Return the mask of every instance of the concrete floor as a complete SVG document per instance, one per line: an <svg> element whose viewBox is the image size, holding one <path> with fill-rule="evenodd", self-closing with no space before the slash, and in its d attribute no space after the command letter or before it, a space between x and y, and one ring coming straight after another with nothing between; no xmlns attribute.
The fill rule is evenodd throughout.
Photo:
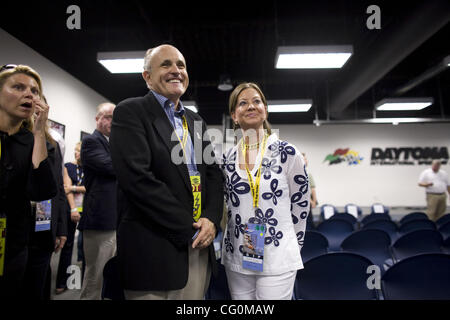
<svg viewBox="0 0 450 320"><path fill-rule="evenodd" d="M81 290L68 290L58 295L55 294L56 276L58 268L60 253L56 254L53 254L52 258L50 263L52 272L51 293L51 300L79 300ZM81 262L77 262L77 243L78 231L77 229L72 255L72 264L81 267Z"/></svg>

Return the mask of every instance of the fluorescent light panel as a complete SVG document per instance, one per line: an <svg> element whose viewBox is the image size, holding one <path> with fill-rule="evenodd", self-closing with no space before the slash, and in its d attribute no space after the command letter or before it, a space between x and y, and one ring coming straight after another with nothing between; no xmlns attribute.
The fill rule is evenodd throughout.
<svg viewBox="0 0 450 320"><path fill-rule="evenodd" d="M101 52L97 54L97 61L100 63L113 74L134 73L142 73L143 71L145 51L128 51L124 52Z"/></svg>
<svg viewBox="0 0 450 320"><path fill-rule="evenodd" d="M197 105L195 101L182 101L184 108L190 109L192 111L196 113L198 113L198 110Z"/></svg>
<svg viewBox="0 0 450 320"><path fill-rule="evenodd" d="M434 101L433 98L388 98L382 100L375 105L376 110L381 111L402 111L421 110L433 104Z"/></svg>
<svg viewBox="0 0 450 320"><path fill-rule="evenodd" d="M351 56L353 53L353 48L350 44L345 46L292 46L278 47L276 58L276 69L312 69L335 68L342 68Z"/></svg>
<svg viewBox="0 0 450 320"><path fill-rule="evenodd" d="M271 113L283 113L304 112L308 112L310 109L312 105L312 100L310 99L305 99L301 100L276 100L268 101L268 112Z"/></svg>

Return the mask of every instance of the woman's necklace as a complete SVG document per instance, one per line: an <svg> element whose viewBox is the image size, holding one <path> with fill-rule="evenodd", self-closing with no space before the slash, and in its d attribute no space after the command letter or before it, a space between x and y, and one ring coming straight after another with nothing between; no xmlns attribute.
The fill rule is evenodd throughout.
<svg viewBox="0 0 450 320"><path fill-rule="evenodd" d="M244 148L247 150L254 150L259 148L260 144L260 142L253 144L244 144Z"/></svg>

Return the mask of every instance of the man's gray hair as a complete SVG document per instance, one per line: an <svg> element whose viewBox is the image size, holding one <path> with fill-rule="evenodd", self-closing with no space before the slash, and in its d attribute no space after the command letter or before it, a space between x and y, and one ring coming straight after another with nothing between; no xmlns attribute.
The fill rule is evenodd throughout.
<svg viewBox="0 0 450 320"><path fill-rule="evenodd" d="M150 66L151 55L152 53L155 48L156 47L148 49L145 55L144 60L144 67L143 65L144 70L149 71L150 73L151 65Z"/></svg>
<svg viewBox="0 0 450 320"><path fill-rule="evenodd" d="M102 114L103 114L103 108L110 105L115 106L113 103L107 102L103 102L105 103L102 103L97 106L97 110L96 117L97 117Z"/></svg>

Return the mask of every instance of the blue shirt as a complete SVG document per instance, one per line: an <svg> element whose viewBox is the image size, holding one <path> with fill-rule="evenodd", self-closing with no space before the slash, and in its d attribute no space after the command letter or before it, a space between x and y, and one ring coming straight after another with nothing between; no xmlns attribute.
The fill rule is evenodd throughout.
<svg viewBox="0 0 450 320"><path fill-rule="evenodd" d="M176 112L174 103L167 98L159 94L152 90L150 90L153 94L165 112L168 118L181 141L183 140L183 122L182 118L185 114L185 109L181 101L179 103L179 110ZM186 155L185 163L187 160L187 164L188 170L190 175L198 175L197 171L197 167L195 161L195 154L193 144L190 136L188 132L188 136L185 149Z"/></svg>

